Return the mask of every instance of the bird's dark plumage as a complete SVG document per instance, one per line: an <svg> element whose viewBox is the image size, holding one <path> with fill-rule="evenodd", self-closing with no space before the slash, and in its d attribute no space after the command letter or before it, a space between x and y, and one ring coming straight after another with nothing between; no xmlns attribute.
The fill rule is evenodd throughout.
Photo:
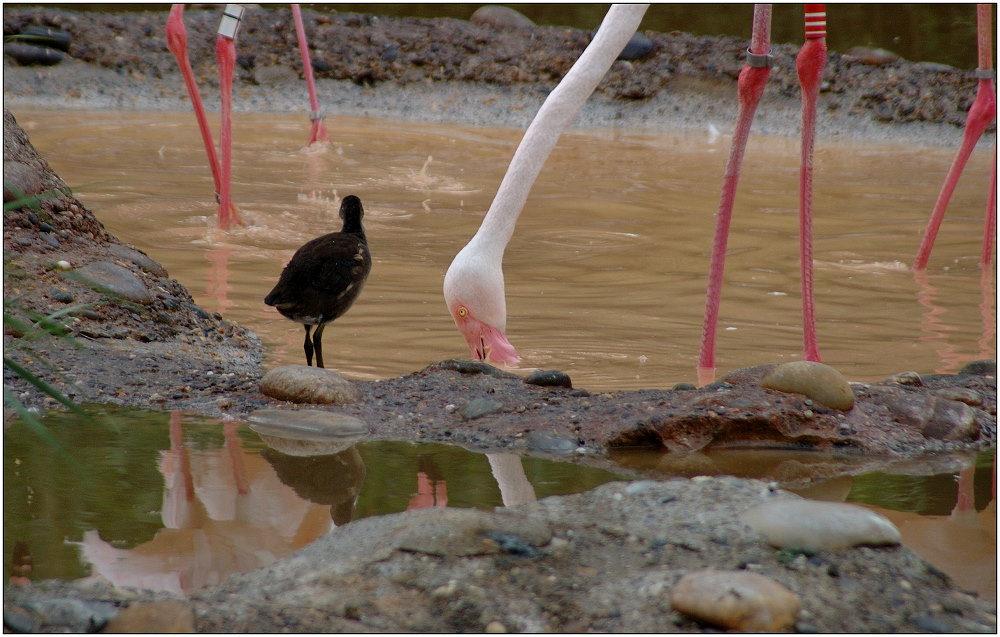
<svg viewBox="0 0 1000 637"><path fill-rule="evenodd" d="M312 365L312 356L315 349L317 367L323 367L321 339L325 325L343 315L358 297L371 269L371 258L362 224L363 208L359 198L349 194L341 203L340 216L343 220L343 230L313 239L299 248L285 267L276 285L264 299L264 303L275 308L287 318L305 325L304 348L308 365ZM317 326L315 333L311 338L312 326Z"/></svg>

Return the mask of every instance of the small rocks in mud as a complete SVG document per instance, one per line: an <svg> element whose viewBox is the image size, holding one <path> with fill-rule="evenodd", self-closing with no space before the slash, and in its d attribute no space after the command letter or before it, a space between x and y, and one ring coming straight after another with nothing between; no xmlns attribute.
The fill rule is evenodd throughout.
<svg viewBox="0 0 1000 637"><path fill-rule="evenodd" d="M181 602L171 601L157 601L134 604L122 610L112 619L108 622L103 631L108 633L195 633L194 614L189 605Z"/></svg>
<svg viewBox="0 0 1000 637"><path fill-rule="evenodd" d="M322 368L300 365L290 365L273 369L266 373L260 383L260 392L275 399L299 403L328 404L344 404L356 402L360 394L351 382L335 371Z"/></svg>
<svg viewBox="0 0 1000 637"><path fill-rule="evenodd" d="M853 408L855 399L849 383L836 369L821 363L809 361L794 361L777 366L760 381L763 387L780 391L800 393L832 409L847 411Z"/></svg>
<svg viewBox="0 0 1000 637"><path fill-rule="evenodd" d="M529 433L526 437L529 449L561 456L573 453L578 447L577 442L563 435L551 431L543 430L536 430Z"/></svg>
<svg viewBox="0 0 1000 637"><path fill-rule="evenodd" d="M521 28L532 28L536 26L533 21L519 12L511 8L498 5L485 5L480 7L471 15L470 20L473 24L491 26L498 29Z"/></svg>
<svg viewBox="0 0 1000 637"><path fill-rule="evenodd" d="M799 500L778 500L759 505L743 513L742 519L774 547L793 549L811 552L838 550L857 545L895 545L900 543L901 537L897 528L886 518L870 510L852 504Z"/></svg>
<svg viewBox="0 0 1000 637"><path fill-rule="evenodd" d="M570 376L563 372L556 370L535 370L524 379L524 383L540 386L548 386L563 387L568 389L572 389L572 382Z"/></svg>
<svg viewBox="0 0 1000 637"><path fill-rule="evenodd" d="M904 371L893 375L886 379L884 382L915 387L920 387L924 385L923 380L917 372L913 371Z"/></svg>
<svg viewBox="0 0 1000 637"><path fill-rule="evenodd" d="M459 410L459 414L465 419L470 420L474 419L497 412L503 408L503 403L487 398L479 398L471 401L462 406Z"/></svg>
<svg viewBox="0 0 1000 637"><path fill-rule="evenodd" d="M746 632L778 632L790 628L795 622L801 607L801 602L797 596L779 583L765 576L749 572L706 569L684 575L670 591L670 600L673 608L700 621L725 628Z"/></svg>

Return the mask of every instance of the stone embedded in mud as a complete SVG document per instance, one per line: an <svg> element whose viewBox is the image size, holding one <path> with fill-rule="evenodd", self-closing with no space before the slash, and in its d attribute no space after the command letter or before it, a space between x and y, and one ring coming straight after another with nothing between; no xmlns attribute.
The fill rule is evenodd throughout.
<svg viewBox="0 0 1000 637"><path fill-rule="evenodd" d="M859 545L895 545L900 543L900 533L893 523L883 516L860 506L844 503L784 499L764 503L745 511L741 517L743 521L757 532L768 543L778 548L796 549L811 552L827 550L838 550Z"/></svg>
<svg viewBox="0 0 1000 637"><path fill-rule="evenodd" d="M836 369L821 363L809 361L795 361L779 365L765 375L761 382L761 386L779 391L803 394L829 408L847 411L853 408L855 398L849 383Z"/></svg>
<svg viewBox="0 0 1000 637"><path fill-rule="evenodd" d="M905 371L892 375L883 382L888 383L892 383L909 386L919 387L924 385L923 380L917 372L913 371Z"/></svg>
<svg viewBox="0 0 1000 637"><path fill-rule="evenodd" d="M765 576L744 571L705 569L684 575L670 591L671 608L703 622L739 631L776 632L790 628L794 623L802 605L797 596L779 583Z"/></svg>
<svg viewBox="0 0 1000 637"><path fill-rule="evenodd" d="M470 509L435 509L417 509L409 513L406 526L400 529L394 539L396 547L405 551L442 556L461 556L495 554L506 551L494 538L503 538L508 544L514 536L525 546L536 548L548 544L553 537L548 523L541 519L506 513L494 513Z"/></svg>
<svg viewBox="0 0 1000 637"><path fill-rule="evenodd" d="M460 408L459 413L464 419L471 420L499 411L503 407L503 403L487 398L478 398L467 403Z"/></svg>
<svg viewBox="0 0 1000 637"><path fill-rule="evenodd" d="M326 404L346 404L356 402L359 397L358 391L351 382L335 371L322 368L300 365L290 365L273 369L267 372L260 382L260 392L275 399L299 403Z"/></svg>
<svg viewBox="0 0 1000 637"><path fill-rule="evenodd" d="M252 429L271 447L288 455L303 456L329 455L340 452L356 443L358 438L368 433L368 427L360 420L349 415L326 411L310 410L263 409L253 412L247 419Z"/></svg>
<svg viewBox="0 0 1000 637"><path fill-rule="evenodd" d="M957 372L958 376L965 375L997 376L997 364L995 359L988 359L986 360L981 360L968 363Z"/></svg>
<svg viewBox="0 0 1000 637"><path fill-rule="evenodd" d="M194 616L191 607L184 603L175 601L159 601L133 604L119 612L105 627L102 632L110 633L195 633Z"/></svg>
<svg viewBox="0 0 1000 637"><path fill-rule="evenodd" d="M573 453L578 447L577 441L560 434L551 431L541 430L537 430L529 433L526 437L529 449L559 455L568 455Z"/></svg>
<svg viewBox="0 0 1000 637"><path fill-rule="evenodd" d="M113 295L117 295L134 302L145 304L153 303L154 298L152 294L140 278L125 268L113 263L101 261L85 265L74 271L83 282Z"/></svg>
<svg viewBox="0 0 1000 637"><path fill-rule="evenodd" d="M480 7L471 15L470 20L473 24L482 25L488 25L497 28L530 28L536 26L533 21L519 12L511 8L498 5L485 5Z"/></svg>
<svg viewBox="0 0 1000 637"><path fill-rule="evenodd" d="M554 370L536 370L524 379L523 383L541 386L551 386L562 387L572 389L572 384L570 376L562 371Z"/></svg>

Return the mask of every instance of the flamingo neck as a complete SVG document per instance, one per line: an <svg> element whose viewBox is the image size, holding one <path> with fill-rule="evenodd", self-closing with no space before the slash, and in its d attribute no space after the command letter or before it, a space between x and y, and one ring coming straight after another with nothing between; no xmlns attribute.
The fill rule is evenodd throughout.
<svg viewBox="0 0 1000 637"><path fill-rule="evenodd" d="M485 245L500 244L501 252L511 237L530 190L561 133L578 112L637 29L649 4L636 5L612 5L593 40L567 74L546 99L522 138L477 235Z"/></svg>

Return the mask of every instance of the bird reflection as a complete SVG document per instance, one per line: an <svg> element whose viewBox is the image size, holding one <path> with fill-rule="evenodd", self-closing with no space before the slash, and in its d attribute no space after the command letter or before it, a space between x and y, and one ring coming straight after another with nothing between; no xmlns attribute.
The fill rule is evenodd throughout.
<svg viewBox="0 0 1000 637"><path fill-rule="evenodd" d="M261 455L274 469L281 482L292 488L297 495L308 501L330 507L330 516L335 526L341 526L353 520L357 502L366 473L364 462L356 448L353 446L336 454L304 457L288 455L271 448L265 449Z"/></svg>

